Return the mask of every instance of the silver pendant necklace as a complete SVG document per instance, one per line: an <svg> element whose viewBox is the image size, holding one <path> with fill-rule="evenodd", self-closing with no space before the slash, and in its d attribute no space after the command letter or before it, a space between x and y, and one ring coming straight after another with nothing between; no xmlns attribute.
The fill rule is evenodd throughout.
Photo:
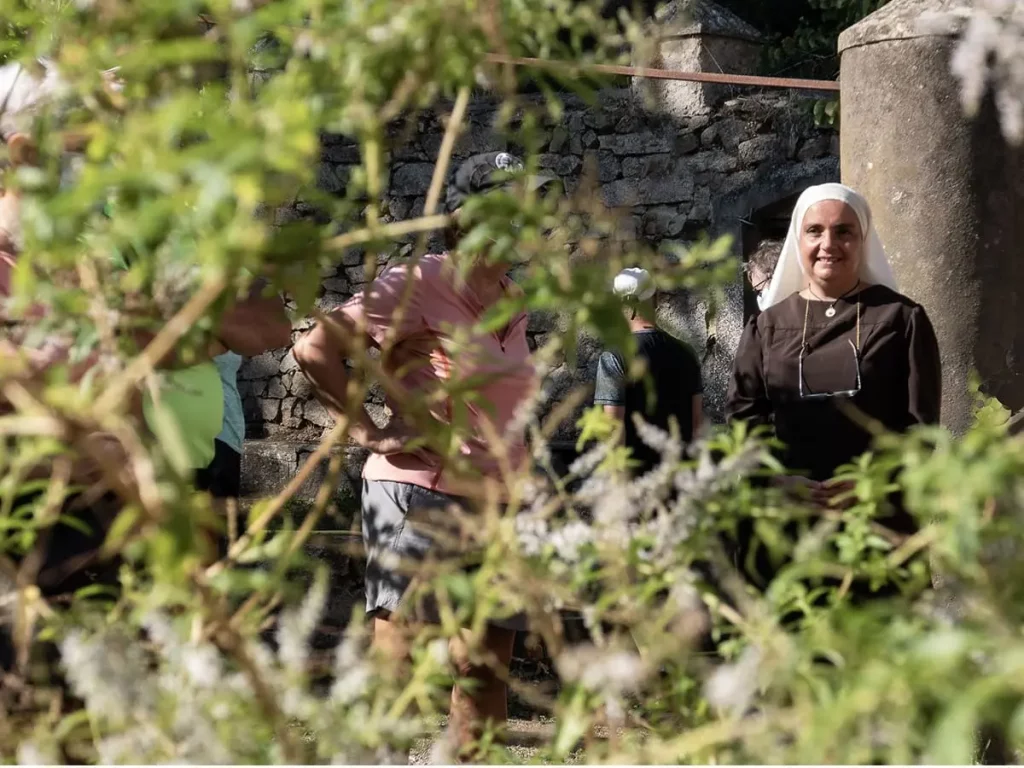
<svg viewBox="0 0 1024 768"><path fill-rule="evenodd" d="M833 318L836 314L836 303L857 290L861 283L859 279L856 284L848 291L841 296L832 301L824 313L827 318ZM827 301L816 294L810 284L808 284L808 290L811 294L813 296L820 301Z"/></svg>

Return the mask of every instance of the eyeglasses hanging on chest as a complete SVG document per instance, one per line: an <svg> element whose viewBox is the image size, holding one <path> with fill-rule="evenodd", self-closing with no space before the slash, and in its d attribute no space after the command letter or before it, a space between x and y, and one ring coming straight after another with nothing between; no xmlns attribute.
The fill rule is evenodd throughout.
<svg viewBox="0 0 1024 768"><path fill-rule="evenodd" d="M856 307L856 320L855 341L851 339L846 339L852 351L856 374L855 387L850 389L826 392L812 392L806 391L804 372L804 358L807 351L807 330L810 301L806 300L801 344L798 362L798 375L799 399L808 401L823 400L835 398L852 398L860 392L862 387L860 363L861 323L861 304L858 300Z"/></svg>

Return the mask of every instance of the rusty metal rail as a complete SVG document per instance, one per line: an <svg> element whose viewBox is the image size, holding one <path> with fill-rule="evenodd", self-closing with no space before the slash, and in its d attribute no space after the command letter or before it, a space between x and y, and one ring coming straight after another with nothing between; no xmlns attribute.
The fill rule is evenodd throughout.
<svg viewBox="0 0 1024 768"><path fill-rule="evenodd" d="M487 60L493 63L560 71L577 74L588 73L618 75L654 79L772 88L838 92L840 87L839 81L768 77L713 73L691 72L620 65L594 64L584 64L543 59L514 57L497 54L489 54Z"/></svg>

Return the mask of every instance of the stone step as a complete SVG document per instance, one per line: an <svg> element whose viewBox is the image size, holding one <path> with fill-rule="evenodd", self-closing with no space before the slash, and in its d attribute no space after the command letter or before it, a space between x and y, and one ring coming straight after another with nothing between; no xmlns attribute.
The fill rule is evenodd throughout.
<svg viewBox="0 0 1024 768"><path fill-rule="evenodd" d="M319 447L318 443L269 440L246 440L242 460L241 496L247 499L263 498L277 494L284 488L312 453ZM358 499L358 482L367 451L353 444L335 446L330 455L344 455L344 468L336 495ZM327 473L329 459L324 459L300 487L293 499L300 503L312 502Z"/></svg>

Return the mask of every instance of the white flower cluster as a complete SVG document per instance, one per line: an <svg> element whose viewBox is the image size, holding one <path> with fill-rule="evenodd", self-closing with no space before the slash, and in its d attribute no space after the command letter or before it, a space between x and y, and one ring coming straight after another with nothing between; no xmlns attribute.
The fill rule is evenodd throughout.
<svg viewBox="0 0 1024 768"><path fill-rule="evenodd" d="M277 636L280 660L287 671L294 674L302 674L308 657L309 640L315 630L324 610L328 586L326 575L321 571L317 575L312 586L298 609L285 612L280 619Z"/></svg>
<svg viewBox="0 0 1024 768"><path fill-rule="evenodd" d="M755 645L747 647L735 663L719 667L705 683L704 693L709 703L719 710L740 717L747 712L758 689L760 672L763 656L761 649Z"/></svg>
<svg viewBox="0 0 1024 768"><path fill-rule="evenodd" d="M1002 130L1008 141L1018 145L1024 142L1024 5L1017 0L975 0L971 7L960 10L953 14L933 15L922 19L923 29L941 31L938 26L952 22L964 25L964 31L952 59L951 68L961 87L961 96L964 108L969 115L976 115L990 86L993 90L1001 120Z"/></svg>
<svg viewBox="0 0 1024 768"><path fill-rule="evenodd" d="M563 680L571 684L576 684L593 693L600 695L604 703L606 715L611 723L619 725L624 721L625 713L623 699L625 695L639 691L649 672L648 668L640 657L634 653L619 650L601 649L591 645L584 645L566 650L556 658L556 665Z"/></svg>
<svg viewBox="0 0 1024 768"><path fill-rule="evenodd" d="M278 761L284 758L274 740L250 673L232 667L221 651L210 643L188 641L184 624L159 611L151 611L142 618L143 636L109 626L95 631L72 629L61 643L62 665L74 693L83 699L97 729L96 749L101 764L224 764ZM354 624L336 650L333 684L326 696L315 691L308 678L310 639L320 619L327 597L327 579L318 575L299 607L281 615L278 632L279 650L276 655L260 642L246 640L243 651L268 692L275 699L286 716L302 720L317 735L325 757L340 757L339 748L359 741L356 736L371 714L365 698L375 691L373 665L362 654L366 639L364 627ZM373 729L374 747L353 746L359 757L386 762L398 760L401 754L385 744L409 742L419 725L410 718L404 723L387 723ZM26 733L16 755L21 763L43 764L59 760L55 744L43 737ZM434 653L432 659L441 666L447 661Z"/></svg>
<svg viewBox="0 0 1024 768"><path fill-rule="evenodd" d="M590 645L584 645L568 649L557 657L556 663L559 673L566 682L577 683L592 692L619 695L634 692L642 685L648 670L640 657L634 653L603 649Z"/></svg>
<svg viewBox="0 0 1024 768"><path fill-rule="evenodd" d="M559 561L571 565L579 562L581 549L598 542L626 549L637 536L649 537L656 543L648 556L658 560L670 560L678 546L691 537L705 500L726 485L755 470L763 462L762 450L754 447L718 462L714 460L707 444L694 445L695 460L687 464L681 462L685 451L680 439L638 419L638 433L641 439L660 454L662 460L653 470L633 480L600 468L612 448L608 443L602 443L584 453L570 467L570 476L583 479L582 485L572 496L569 505L574 513L580 508L590 511L587 522L574 516L563 522L553 522L551 506L556 496L533 486L529 495L533 502L514 522L521 551L527 556L539 556L550 547Z"/></svg>

